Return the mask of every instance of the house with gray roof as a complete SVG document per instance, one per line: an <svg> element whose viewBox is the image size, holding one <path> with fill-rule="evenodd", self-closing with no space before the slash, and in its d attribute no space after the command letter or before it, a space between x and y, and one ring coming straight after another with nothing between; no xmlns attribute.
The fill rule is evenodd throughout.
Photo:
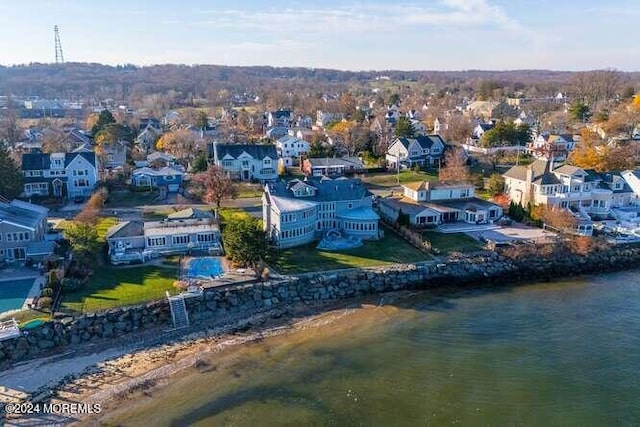
<svg viewBox="0 0 640 427"><path fill-rule="evenodd" d="M278 156L275 144L226 144L215 142L208 145L209 157L212 163L222 168L233 179L243 181L257 181L264 182L277 180L277 168Z"/></svg>
<svg viewBox="0 0 640 427"><path fill-rule="evenodd" d="M552 160L539 159L527 166L515 166L508 170L503 176L505 180L505 192L512 201L523 206L531 205L548 205L568 209L580 219L580 228L577 233L590 235L592 231L592 226L590 222L593 217L609 217L612 213L612 209L627 207L632 203L633 196L632 181L628 181L626 173L621 174L616 172L600 173L570 165L556 163Z"/></svg>
<svg viewBox="0 0 640 427"><path fill-rule="evenodd" d="M41 196L52 196L58 198L71 198L79 196L85 197L91 194L99 178L98 169L98 160L95 152L80 148L70 153L23 153L21 167L24 178L24 197Z"/></svg>
<svg viewBox="0 0 640 427"><path fill-rule="evenodd" d="M48 209L37 205L17 200L9 202L0 202L0 260L23 261L27 259L40 260L52 254L54 249L54 242L46 240L45 236L47 232L47 219Z"/></svg>
<svg viewBox="0 0 640 427"><path fill-rule="evenodd" d="M403 137L394 139L387 150L386 159L390 167L395 168L404 166L409 168L415 165L422 166L429 166L438 164L442 158L445 147L445 141L438 135L420 135L414 138L409 138Z"/></svg>
<svg viewBox="0 0 640 427"><path fill-rule="evenodd" d="M365 168L361 160L356 157L344 157L340 158L308 158L303 161L301 171L308 176L324 176L335 177L347 175L351 175L364 172Z"/></svg>
<svg viewBox="0 0 640 427"><path fill-rule="evenodd" d="M359 179L316 177L310 177L303 180L295 179L287 182L283 181L266 184L263 196L263 224L273 244L280 248L288 248L307 244L319 239L329 231L338 232L345 236L366 240L374 240L379 238L379 216L372 208L372 194L367 190Z"/></svg>
<svg viewBox="0 0 640 427"><path fill-rule="evenodd" d="M390 221L397 221L401 214L407 216L411 225L419 227L434 226L449 223L460 222L470 224L491 224L503 216L503 209L498 205L475 197L474 185L465 182L451 181L430 182L425 181L403 184L403 194L399 196L391 196L379 199L378 204L380 213Z"/></svg>
<svg viewBox="0 0 640 427"><path fill-rule="evenodd" d="M164 220L147 222L137 221L126 221L118 223L108 230L106 236L109 258L112 264L124 264L134 262L145 262L159 256L175 254L181 254L199 250L212 254L222 255L222 248L220 231L217 219L209 212L193 209L186 209L167 216Z"/></svg>

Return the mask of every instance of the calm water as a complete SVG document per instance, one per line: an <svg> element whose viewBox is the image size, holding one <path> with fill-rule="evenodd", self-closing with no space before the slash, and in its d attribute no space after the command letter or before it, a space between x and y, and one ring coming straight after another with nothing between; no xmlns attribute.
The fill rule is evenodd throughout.
<svg viewBox="0 0 640 427"><path fill-rule="evenodd" d="M497 290L413 295L386 306L364 309L329 324L268 339L209 357L209 369L192 369L149 397L141 397L130 403L126 412L110 410L107 422L131 425L445 425L640 425L640 271L617 274Z"/></svg>

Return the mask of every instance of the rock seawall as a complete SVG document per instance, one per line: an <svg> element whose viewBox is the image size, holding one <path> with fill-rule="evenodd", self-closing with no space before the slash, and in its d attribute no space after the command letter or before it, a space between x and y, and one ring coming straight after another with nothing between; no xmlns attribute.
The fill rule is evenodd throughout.
<svg viewBox="0 0 640 427"><path fill-rule="evenodd" d="M640 267L640 245L620 245L584 255L577 254L565 249L557 249L535 252L514 258L494 252L481 253L449 259L442 263L402 264L371 269L357 269L302 275L280 280L207 289L202 295L188 298L187 305L192 324L196 325L204 320L222 320L229 316L247 316L274 308L297 303L336 300L386 292L413 289L429 289L446 286L472 287L489 284L501 285L530 280L547 280L585 273L615 271ZM0 342L0 363L5 365L37 356L42 353L115 337L134 338L137 332L160 326L171 327L171 314L167 300L137 306L114 309L104 312L53 320L26 332L20 337Z"/></svg>

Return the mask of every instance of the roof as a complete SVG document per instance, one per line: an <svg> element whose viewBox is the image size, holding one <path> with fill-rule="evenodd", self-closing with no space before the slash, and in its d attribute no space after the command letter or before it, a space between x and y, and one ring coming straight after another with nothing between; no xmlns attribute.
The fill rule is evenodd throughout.
<svg viewBox="0 0 640 427"><path fill-rule="evenodd" d="M121 238L136 237L143 236L143 223L140 221L125 221L117 224L113 226L108 229L106 235L106 239L115 238Z"/></svg>
<svg viewBox="0 0 640 427"><path fill-rule="evenodd" d="M96 164L96 156L94 152L90 151L80 151L82 152L65 153L65 168L74 160L79 156L84 158L86 160L92 165L95 166Z"/></svg>
<svg viewBox="0 0 640 427"><path fill-rule="evenodd" d="M559 184L562 182L552 173L545 173L538 178L534 180L533 181L534 184L541 185L550 185Z"/></svg>
<svg viewBox="0 0 640 427"><path fill-rule="evenodd" d="M269 198L274 206L275 205L280 212L288 212L302 210L312 208L316 206L316 203L305 199L298 198L280 197L271 195Z"/></svg>
<svg viewBox="0 0 640 427"><path fill-rule="evenodd" d="M514 166L504 173L503 176L509 178L525 181L528 169L532 169L533 173L533 181L546 172L549 166L549 160L543 159L539 159L527 166Z"/></svg>
<svg viewBox="0 0 640 427"><path fill-rule="evenodd" d="M273 159L277 158L276 146L272 144L216 144L217 158L221 159L228 155L234 158L238 158L244 151L256 159L264 159L265 157L269 157ZM209 156L214 158L214 144L211 142L208 146Z"/></svg>
<svg viewBox="0 0 640 427"><path fill-rule="evenodd" d="M196 209L191 208L187 208L177 212L167 215L168 220L194 219L212 219L214 218L212 213L207 211Z"/></svg>
<svg viewBox="0 0 640 427"><path fill-rule="evenodd" d="M18 200L14 200L9 203L0 203L0 222L6 222L34 230L38 225L47 215L49 209L36 205Z"/></svg>
<svg viewBox="0 0 640 427"><path fill-rule="evenodd" d="M558 173L564 175L573 175L578 172L584 172L581 168L574 166L565 164L553 170L554 173Z"/></svg>
<svg viewBox="0 0 640 427"><path fill-rule="evenodd" d="M287 182L281 181L269 184L266 187L268 200L280 199L280 205L277 206L287 207L288 200L296 201L291 204L293 210L301 209L308 205L297 203L301 201L312 202L345 201L360 200L372 194L365 188L360 179L347 178L334 180L327 177L312 177L303 182L316 189L315 194L311 195L296 197L293 194L293 188L299 188L301 180L294 180ZM315 204L308 204L309 208Z"/></svg>
<svg viewBox="0 0 640 427"><path fill-rule="evenodd" d="M358 157L343 157L341 158L307 158L312 167L323 167L340 166L361 168L365 167L364 166Z"/></svg>
<svg viewBox="0 0 640 427"><path fill-rule="evenodd" d="M41 153L26 153L22 155L22 170L45 170L50 169L50 158L49 154Z"/></svg>
<svg viewBox="0 0 640 427"><path fill-rule="evenodd" d="M418 181L420 182L415 182L409 183L402 185L405 187L415 191L425 190L429 190L431 184L427 181Z"/></svg>
<svg viewBox="0 0 640 427"><path fill-rule="evenodd" d="M167 166L160 169L153 169L148 167L144 167L137 169L132 172L132 175L137 175L160 176L181 176L185 173L178 167Z"/></svg>
<svg viewBox="0 0 640 427"><path fill-rule="evenodd" d="M175 157L172 155L168 153L158 151L152 153L147 156L147 161L150 163L156 160L161 159L167 161L175 161Z"/></svg>
<svg viewBox="0 0 640 427"><path fill-rule="evenodd" d="M27 244L26 251L26 256L49 255L53 253L56 245L54 241L34 241L36 242L31 242Z"/></svg>
<svg viewBox="0 0 640 427"><path fill-rule="evenodd" d="M368 220L372 221L376 221L380 219L379 215L372 209L368 207L359 207L359 208L343 211L337 214L337 217L345 219L358 220L364 221Z"/></svg>

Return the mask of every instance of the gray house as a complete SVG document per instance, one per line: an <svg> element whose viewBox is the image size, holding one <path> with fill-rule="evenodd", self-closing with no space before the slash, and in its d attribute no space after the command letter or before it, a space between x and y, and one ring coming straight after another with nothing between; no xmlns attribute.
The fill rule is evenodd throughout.
<svg viewBox="0 0 640 427"><path fill-rule="evenodd" d="M0 202L0 260L17 261L23 261L27 259L40 260L52 254L54 247L54 242L45 240L47 229L47 208L17 200L11 202Z"/></svg>
<svg viewBox="0 0 640 427"><path fill-rule="evenodd" d="M222 254L221 236L217 219L209 212L192 209L186 209L170 215L163 221L144 222L138 221L128 221L122 222L110 228L106 235L110 260L114 264L129 263L133 261L144 262L156 257L164 255L187 253L192 250L202 250L217 255Z"/></svg>

